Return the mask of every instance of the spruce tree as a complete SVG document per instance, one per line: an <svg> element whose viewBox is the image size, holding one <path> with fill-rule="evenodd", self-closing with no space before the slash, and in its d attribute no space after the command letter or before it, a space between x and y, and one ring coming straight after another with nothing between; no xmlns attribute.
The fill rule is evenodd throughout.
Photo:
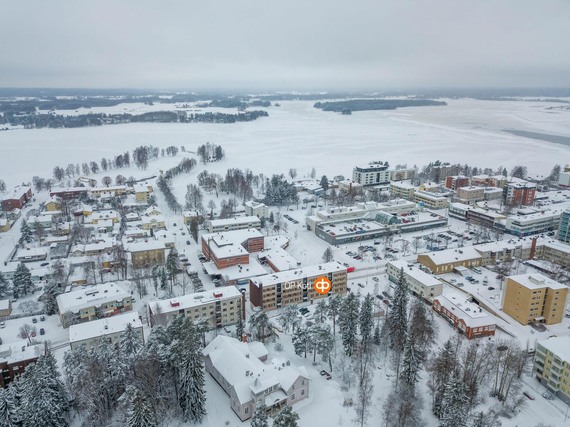
<svg viewBox="0 0 570 427"><path fill-rule="evenodd" d="M372 337L373 323L373 297L369 294L367 294L362 304L360 313L359 318L359 325L361 341L362 349L366 352L370 347Z"/></svg>
<svg viewBox="0 0 570 427"><path fill-rule="evenodd" d="M241 301L238 304L237 314L238 318L236 324L236 335L237 339L241 341L243 336L245 333L245 326L243 320L242 306Z"/></svg>
<svg viewBox="0 0 570 427"><path fill-rule="evenodd" d="M0 426L5 427L18 427L20 422L19 413L14 393L16 389L11 386L4 389L0 388Z"/></svg>
<svg viewBox="0 0 570 427"><path fill-rule="evenodd" d="M172 291L172 286L175 278L178 272L178 258L176 254L173 249L171 249L167 257L166 262L166 269L168 273L168 276L171 282L171 289Z"/></svg>
<svg viewBox="0 0 570 427"><path fill-rule="evenodd" d="M299 415L295 412L294 412L290 406L285 406L276 416L273 423L273 427L298 427L297 420L299 420Z"/></svg>
<svg viewBox="0 0 570 427"><path fill-rule="evenodd" d="M458 363L456 359L456 353L451 340L447 340L430 365L430 370L434 378L433 383L434 395L432 405L432 411L436 417L440 418L442 413L442 403L446 385L449 380L451 375L456 368Z"/></svg>
<svg viewBox="0 0 570 427"><path fill-rule="evenodd" d="M459 372L455 371L445 386L442 403L441 422L441 427L463 427L467 426L467 408L468 400L465 387L461 378Z"/></svg>
<svg viewBox="0 0 570 427"><path fill-rule="evenodd" d="M200 423L206 414L205 402L206 404L204 365L200 347L201 339L200 334L196 327L187 319L184 323L183 328L184 332L181 345L184 349L180 362L178 382L179 382L179 405L182 411L182 420L196 423Z"/></svg>
<svg viewBox="0 0 570 427"><path fill-rule="evenodd" d="M140 389L132 386L127 387L128 402L129 408L127 414L127 427L154 427L158 425L155 412L151 402L149 400Z"/></svg>
<svg viewBox="0 0 570 427"><path fill-rule="evenodd" d="M267 411L267 406L263 403L258 404L255 410L255 412L251 420L251 427L269 427Z"/></svg>
<svg viewBox="0 0 570 427"><path fill-rule="evenodd" d="M376 328L375 326L373 341L375 345L379 346L381 343L381 332L379 323L377 323Z"/></svg>
<svg viewBox="0 0 570 427"><path fill-rule="evenodd" d="M25 219L23 219L21 224L20 231L21 232L20 243L30 243L32 240L32 232L31 228Z"/></svg>
<svg viewBox="0 0 570 427"><path fill-rule="evenodd" d="M399 275L398 282L394 294L392 306L389 311L386 319L389 337L390 337L390 346L393 350L402 352L406 341L408 319L407 321L408 286L404 276L403 268L401 269Z"/></svg>
<svg viewBox="0 0 570 427"><path fill-rule="evenodd" d="M8 290L8 286L9 284L2 273L1 271L0 273L0 296L4 296Z"/></svg>
<svg viewBox="0 0 570 427"><path fill-rule="evenodd" d="M343 345L345 352L348 356L352 356L356 348L357 342L357 332L359 316L359 301L356 295L351 293L343 300L342 308L339 314L339 324L342 336Z"/></svg>
<svg viewBox="0 0 570 427"><path fill-rule="evenodd" d="M423 358L413 335L409 334L405 345L403 355L403 365L401 375L402 380L410 389L413 393L415 391L415 387L419 380L419 372L421 363Z"/></svg>
<svg viewBox="0 0 570 427"><path fill-rule="evenodd" d="M15 272L13 280L14 290L15 294L19 296L22 294L27 295L28 290L33 287L33 283L32 278L30 271L24 263L20 263L17 268Z"/></svg>
<svg viewBox="0 0 570 427"><path fill-rule="evenodd" d="M302 326L297 328L294 332L292 336L292 343L294 347L295 355L302 356L306 358L309 345L310 335L307 326Z"/></svg>

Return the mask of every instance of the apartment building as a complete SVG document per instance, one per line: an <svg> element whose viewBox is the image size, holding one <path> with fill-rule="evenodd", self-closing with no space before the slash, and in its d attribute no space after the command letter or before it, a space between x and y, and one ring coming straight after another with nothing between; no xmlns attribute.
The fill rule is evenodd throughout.
<svg viewBox="0 0 570 427"><path fill-rule="evenodd" d="M524 274L506 277L502 305L503 311L523 325L534 323L556 324L561 322L564 316L568 292L568 287L548 278L538 273Z"/></svg>
<svg viewBox="0 0 570 427"><path fill-rule="evenodd" d="M559 175L558 184L563 187L570 187L570 168L564 168L564 171L561 171Z"/></svg>
<svg viewBox="0 0 570 427"><path fill-rule="evenodd" d="M460 165L452 165L448 163L444 163L436 166L432 166L430 170L430 179L436 182L439 182L446 179L449 176L455 176L459 175Z"/></svg>
<svg viewBox="0 0 570 427"><path fill-rule="evenodd" d="M139 203L147 203L153 191L153 188L151 184L145 183L138 183L133 186L133 190L135 194L135 200Z"/></svg>
<svg viewBox="0 0 570 427"><path fill-rule="evenodd" d="M352 181L363 186L369 186L387 184L390 182L390 172L388 169L389 166L377 161L378 162L372 162L367 165L353 167Z"/></svg>
<svg viewBox="0 0 570 427"><path fill-rule="evenodd" d="M318 299L333 294L345 294L347 290L347 269L336 262L331 262L323 264L300 268L257 277L250 279L250 302L253 307L257 307L266 311L284 307L291 304L297 304ZM315 280L323 276L329 279L332 285L332 289L328 294L322 295L316 292L313 286Z"/></svg>
<svg viewBox="0 0 570 427"><path fill-rule="evenodd" d="M561 242L570 243L570 210L565 210L562 214L560 220L558 231L558 238Z"/></svg>
<svg viewBox="0 0 570 427"><path fill-rule="evenodd" d="M434 298L432 309L449 322L452 326L469 339L491 336L495 335L496 323L492 316L479 306L473 302L464 294L454 290L446 290L446 292Z"/></svg>
<svg viewBox="0 0 570 427"><path fill-rule="evenodd" d="M5 388L18 376L24 372L27 366L37 361L40 355L42 355L44 351L44 344L28 345L28 341L24 340L15 343L7 344L0 346L0 387Z"/></svg>
<svg viewBox="0 0 570 427"><path fill-rule="evenodd" d="M31 187L27 186L17 186L10 192L5 195L1 203L2 209L5 213L16 209L22 209L25 204L32 198L32 191Z"/></svg>
<svg viewBox="0 0 570 427"><path fill-rule="evenodd" d="M459 187L456 192L458 201L465 204L473 205L477 202L482 201L486 198L484 197L485 191L484 187L468 186L464 187Z"/></svg>
<svg viewBox="0 0 570 427"><path fill-rule="evenodd" d="M403 182L390 182L390 192L391 196L408 200L413 200L414 195L417 188L409 182L401 181Z"/></svg>
<svg viewBox="0 0 570 427"><path fill-rule="evenodd" d="M394 283L398 283L400 272L403 271L404 277L411 292L416 295L428 301L432 301L434 297L440 296L443 290L443 285L441 281L432 275L428 274L416 267L408 264L408 262L403 260L398 260L396 261L391 261L386 264L386 269L389 280Z"/></svg>
<svg viewBox="0 0 570 427"><path fill-rule="evenodd" d="M166 325L172 318L182 315L186 318L190 319L194 322L205 321L210 329L219 328L231 325L238 322L239 306L241 306L242 319L245 319L245 296L234 286L228 286L211 291L200 292L164 300L153 301L148 304L150 321L152 326L157 324Z"/></svg>
<svg viewBox="0 0 570 427"><path fill-rule="evenodd" d="M459 266L469 268L477 266L481 266L482 258L480 254L472 247L465 247L458 249L451 249L430 253L418 255L417 260L419 263L427 267L434 274L440 274L452 272L455 267Z"/></svg>
<svg viewBox="0 0 570 427"><path fill-rule="evenodd" d="M242 342L236 339L225 336L218 336L202 350L205 360L205 369L216 381L229 397L229 405L239 418L244 421L252 417L261 403L263 403L268 416L276 415L285 405L290 406L308 397L310 383L308 373L304 367L296 367L287 360L276 358L269 363L263 363L267 360L268 351L261 342Z"/></svg>
<svg viewBox="0 0 570 427"><path fill-rule="evenodd" d="M183 215L183 221L185 225L190 225L191 221L194 219L196 219L198 223L202 223L204 219L203 215L199 212L199 211L196 210L192 211L184 211L182 215Z"/></svg>
<svg viewBox="0 0 570 427"><path fill-rule="evenodd" d="M506 185L504 189L505 200L505 204L510 205L521 206L532 206L534 202L536 190L536 184L534 183L524 181L522 182L511 182Z"/></svg>
<svg viewBox="0 0 570 427"><path fill-rule="evenodd" d="M570 336L563 336L559 337L553 336L553 337L537 342L533 366L533 373L540 383L557 396L566 402L570 401Z"/></svg>
<svg viewBox="0 0 570 427"><path fill-rule="evenodd" d="M462 187L466 187L469 186L469 178L465 176L461 175L456 175L452 176L447 176L445 179L445 187L452 190L456 190Z"/></svg>
<svg viewBox="0 0 570 427"><path fill-rule="evenodd" d="M212 233L202 235L201 240L202 252L206 258L214 263L218 269L221 269L240 264L249 264L249 253L258 252L264 249L264 238L262 233L258 230L254 228L252 229L238 230L221 233Z"/></svg>
<svg viewBox="0 0 570 427"><path fill-rule="evenodd" d="M261 228L261 220L256 216L246 216L242 217L237 217L225 219L221 219L208 221L207 227L209 232L212 233L221 232L254 228L260 230Z"/></svg>
<svg viewBox="0 0 570 427"><path fill-rule="evenodd" d="M88 323L70 325L69 330L69 343L72 350L79 348L81 345L85 345L87 349L94 348L98 346L102 339L107 339L114 343L120 342L128 325L131 325L134 331L139 337L142 343L144 343L143 327L142 322L138 313L133 311L128 313L92 321Z"/></svg>
<svg viewBox="0 0 570 427"><path fill-rule="evenodd" d="M400 169L390 170L390 181L398 181L411 180L415 177L416 171L416 169L411 168L413 169Z"/></svg>
<svg viewBox="0 0 570 427"><path fill-rule="evenodd" d="M73 324L88 322L95 320L120 314L132 310L132 296L114 283L105 283L65 293L58 295L56 299L61 322L63 327L66 328Z"/></svg>
<svg viewBox="0 0 570 427"><path fill-rule="evenodd" d="M130 243L126 246L126 250L130 253L131 259L132 268L148 268L157 265L164 264L165 260L165 253L166 247L164 242L153 240L147 240L143 241Z"/></svg>
<svg viewBox="0 0 570 427"><path fill-rule="evenodd" d="M260 218L269 218L270 214L269 209L264 203L258 202L252 200L245 203L245 207L246 215L250 216L254 216Z"/></svg>
<svg viewBox="0 0 570 427"><path fill-rule="evenodd" d="M441 195L428 191L419 190L421 191L415 191L413 199L416 203L422 203L426 207L433 209L444 209L448 207L448 199Z"/></svg>

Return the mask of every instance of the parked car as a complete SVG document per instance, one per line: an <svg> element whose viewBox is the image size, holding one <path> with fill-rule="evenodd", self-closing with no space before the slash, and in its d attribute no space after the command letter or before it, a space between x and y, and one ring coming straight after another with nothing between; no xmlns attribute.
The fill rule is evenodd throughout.
<svg viewBox="0 0 570 427"><path fill-rule="evenodd" d="M361 283L358 283L358 286L362 288L366 287Z"/></svg>
<svg viewBox="0 0 570 427"><path fill-rule="evenodd" d="M530 392L525 390L524 392L523 390L523 395L527 397L527 398L531 400L535 400L535 396L531 393Z"/></svg>
<svg viewBox="0 0 570 427"><path fill-rule="evenodd" d="M1 336L0 339L0 344L1 346L3 342Z"/></svg>
<svg viewBox="0 0 570 427"><path fill-rule="evenodd" d="M373 279L372 280L376 281L377 283L379 280L379 278L375 276L371 278Z"/></svg>
<svg viewBox="0 0 570 427"><path fill-rule="evenodd" d="M40 328L40 335L45 335L45 330L44 328Z"/></svg>
<svg viewBox="0 0 570 427"><path fill-rule="evenodd" d="M189 240L187 240L186 243L188 245L190 245L191 244Z"/></svg>
<svg viewBox="0 0 570 427"><path fill-rule="evenodd" d="M36 337L37 333L36 335L36 332L32 332L31 335L31 337Z"/></svg>
<svg viewBox="0 0 570 427"><path fill-rule="evenodd" d="M35 323L39 322L38 321L37 318L33 317L35 318L32 318L32 322Z"/></svg>
<svg viewBox="0 0 570 427"><path fill-rule="evenodd" d="M6 324L5 326L5 321L1 321L3 322L0 322L0 328L5 328Z"/></svg>
<svg viewBox="0 0 570 427"><path fill-rule="evenodd" d="M45 316L43 315L41 316L40 317L40 321L45 321Z"/></svg>

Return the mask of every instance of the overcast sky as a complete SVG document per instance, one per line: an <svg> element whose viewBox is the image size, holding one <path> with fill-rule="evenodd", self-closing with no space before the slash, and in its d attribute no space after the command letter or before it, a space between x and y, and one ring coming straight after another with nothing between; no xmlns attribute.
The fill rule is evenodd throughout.
<svg viewBox="0 0 570 427"><path fill-rule="evenodd" d="M157 88L174 89L251 88L302 90L388 89L418 87L570 87L570 0L185 0L103 0L91 1L28 0L3 2L0 30L0 87Z"/></svg>

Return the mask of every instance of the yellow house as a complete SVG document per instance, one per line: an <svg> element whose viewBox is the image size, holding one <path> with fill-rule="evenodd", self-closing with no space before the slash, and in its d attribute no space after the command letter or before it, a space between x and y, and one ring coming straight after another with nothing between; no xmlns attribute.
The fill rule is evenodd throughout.
<svg viewBox="0 0 570 427"><path fill-rule="evenodd" d="M145 230L156 229L154 230L160 229L164 229L166 228L165 224L165 220L163 216L161 215L151 215L149 216L143 216L141 219L142 224L142 228Z"/></svg>
<svg viewBox="0 0 570 427"><path fill-rule="evenodd" d="M45 209L48 211L57 211L61 210L61 200L60 198L56 196L52 196L49 200L45 205Z"/></svg>
<svg viewBox="0 0 570 427"><path fill-rule="evenodd" d="M147 202L149 198L151 193L153 192L153 186L147 183L140 183L142 184L137 184L134 186L135 198L137 202L143 202L141 203Z"/></svg>
<svg viewBox="0 0 570 427"><path fill-rule="evenodd" d="M566 336L560 337L555 336L543 341L538 341L534 359L533 372L538 380L548 389L556 395L564 400L570 399L570 337Z"/></svg>
<svg viewBox="0 0 570 427"><path fill-rule="evenodd" d="M11 226L10 227L10 222L5 218L0 218L0 232L6 232L10 230Z"/></svg>
<svg viewBox="0 0 570 427"><path fill-rule="evenodd" d="M455 267L464 267L469 268L479 266L481 266L482 258L480 254L472 247L462 247L464 248L453 249L418 255L417 260L419 263L430 269L433 274L441 274L453 272Z"/></svg>

